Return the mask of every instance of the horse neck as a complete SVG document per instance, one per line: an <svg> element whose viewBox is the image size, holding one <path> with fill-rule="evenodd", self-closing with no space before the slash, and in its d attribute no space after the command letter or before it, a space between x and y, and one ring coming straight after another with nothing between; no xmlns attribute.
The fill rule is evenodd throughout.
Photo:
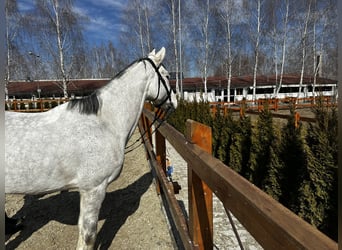
<svg viewBox="0 0 342 250"><path fill-rule="evenodd" d="M101 106L101 114L102 118L109 126L112 130L122 133L127 133L128 137L130 137L136 126L142 110L146 95L147 87L149 78L143 63L138 63L137 65L131 66L135 68L130 69L124 74L118 78L114 79L103 88L100 93ZM137 77L138 76L144 76L142 77Z"/></svg>

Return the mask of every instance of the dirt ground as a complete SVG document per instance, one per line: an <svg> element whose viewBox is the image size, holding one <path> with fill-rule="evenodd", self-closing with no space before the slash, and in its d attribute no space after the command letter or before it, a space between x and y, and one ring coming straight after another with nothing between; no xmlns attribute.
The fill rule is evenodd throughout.
<svg viewBox="0 0 342 250"><path fill-rule="evenodd" d="M143 146L126 155L124 166L121 176L108 187L106 196L101 209L98 226L98 232L95 249L176 249L170 234L170 228L166 220L161 201L156 193L154 183ZM79 210L79 196L78 192L71 190L69 192L55 193L43 196L29 196L7 195L5 209L8 215L16 218L25 216L24 229L10 237L6 237L6 249L28 249L32 250L49 249L75 249L78 237L78 229L77 225ZM139 135L137 130L130 141L135 141Z"/></svg>

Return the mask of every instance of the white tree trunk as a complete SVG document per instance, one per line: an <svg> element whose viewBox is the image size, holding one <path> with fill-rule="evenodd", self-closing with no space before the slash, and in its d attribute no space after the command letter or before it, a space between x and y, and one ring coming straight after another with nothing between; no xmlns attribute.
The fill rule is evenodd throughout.
<svg viewBox="0 0 342 250"><path fill-rule="evenodd" d="M256 99L256 86L257 82L256 80L257 76L259 51L260 38L261 34L260 35L261 29L261 0L258 0L257 5L257 34L255 48L255 62L253 74L253 101L257 100Z"/></svg>
<svg viewBox="0 0 342 250"><path fill-rule="evenodd" d="M227 74L227 102L230 102L231 78L232 80L232 61L231 42L232 38L231 29L231 21L232 11L230 11L232 7L232 3L231 0L226 0L226 13L225 17L226 23L226 34L228 58L226 76Z"/></svg>
<svg viewBox="0 0 342 250"><path fill-rule="evenodd" d="M143 28L141 14L141 7L139 2L137 1L136 1L138 16L139 33L140 45L141 51L141 55L144 56L145 54L144 44L143 39Z"/></svg>
<svg viewBox="0 0 342 250"><path fill-rule="evenodd" d="M284 23L283 43L282 48L282 60L281 65L280 78L279 83L276 89L275 97L277 98L278 95L282 85L284 70L286 54L286 50L287 32L288 19L289 11L289 0L286 0L286 11Z"/></svg>
<svg viewBox="0 0 342 250"><path fill-rule="evenodd" d="M278 48L277 43L277 34L276 25L274 25L273 29L274 45L274 58L275 74L275 82L276 86L274 90L274 94L276 91L276 90L278 83L278 59L277 52Z"/></svg>
<svg viewBox="0 0 342 250"><path fill-rule="evenodd" d="M308 33L308 25L310 17L311 7L311 1L309 1L308 11L305 19L304 28L302 35L302 64L301 69L299 86L298 97L299 98L301 94L303 85L303 80L305 68L306 47L306 41Z"/></svg>
<svg viewBox="0 0 342 250"><path fill-rule="evenodd" d="M9 21L8 10L6 6L5 10L6 20L6 34L7 52L7 58L6 71L5 88L5 100L8 100L8 83L10 79L10 68L11 64L10 47L9 28Z"/></svg>
<svg viewBox="0 0 342 250"><path fill-rule="evenodd" d="M64 47L62 34L61 30L61 26L59 12L59 0L54 0L53 3L53 8L55 16L55 25L57 36L57 42L59 58L59 64L60 70L62 77L62 84L63 94L66 99L68 97L67 86L67 76L65 67L64 54Z"/></svg>
<svg viewBox="0 0 342 250"><path fill-rule="evenodd" d="M313 84L313 89L312 89L314 104L315 102L315 88L317 80L317 76L320 62L320 59L317 63L317 58L316 41L316 17L314 22L313 29L313 71L314 75Z"/></svg>
<svg viewBox="0 0 342 250"><path fill-rule="evenodd" d="M177 40L176 23L175 4L175 0L170 0L171 6L172 23L172 27L173 43L175 59L176 73L176 93L178 96L180 92L179 89L179 66L178 57Z"/></svg>
<svg viewBox="0 0 342 250"><path fill-rule="evenodd" d="M148 16L148 11L146 6L145 5L144 11L146 26L146 38L145 38L147 41L147 51L150 52L152 50L150 42L150 28Z"/></svg>
<svg viewBox="0 0 342 250"><path fill-rule="evenodd" d="M314 63L315 63L314 78L312 93L313 95L314 101L315 103L315 95L316 97L315 89L317 80L317 76L322 77L322 72L321 72L323 56L323 48L325 32L326 27L327 23L327 19L324 19L324 23L323 28L320 34L321 39L320 43L319 60L317 63L316 58L316 38L314 44L315 44L314 51L315 58ZM316 26L316 21L315 24ZM316 30L315 28L314 30Z"/></svg>
<svg viewBox="0 0 342 250"><path fill-rule="evenodd" d="M209 14L210 2L211 1L207 0L207 6L205 20L203 30L205 39L204 50L205 50L204 65L203 72L204 70L204 100L207 101L208 99L207 83L208 73L208 63L209 45Z"/></svg>

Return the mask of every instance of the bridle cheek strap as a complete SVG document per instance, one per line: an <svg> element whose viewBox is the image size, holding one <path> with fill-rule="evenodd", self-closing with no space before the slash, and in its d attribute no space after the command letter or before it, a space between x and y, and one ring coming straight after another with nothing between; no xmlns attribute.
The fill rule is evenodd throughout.
<svg viewBox="0 0 342 250"><path fill-rule="evenodd" d="M162 83L167 92L167 96L162 102L157 105L153 105L158 109L155 113L154 119L150 125L150 129L158 120L159 123L153 131L152 134L155 132L170 115L173 111L171 107L168 107L166 111L164 112L160 112L161 110L161 106L169 99L171 103L171 90L168 89L165 81L162 77L159 71L159 68L162 64L158 67L157 68L153 61L149 58L144 58L139 61L143 61L145 60L150 62L150 63L153 67L158 75L158 92L156 97L153 101L153 102L157 100L159 96L160 92L160 88L161 84L159 83ZM143 144L143 138L145 134L146 134L148 130L145 130L143 134L136 141L130 145L125 147L126 152L124 153L126 154L133 151L134 150L138 147L141 145L139 145L134 147L141 139Z"/></svg>
<svg viewBox="0 0 342 250"><path fill-rule="evenodd" d="M171 103L171 89L169 90L167 86L165 81L161 75L161 74L159 71L160 66L164 65L162 64L160 64L159 67L156 66L154 62L150 58L146 57L147 58L142 58L141 61L147 60L146 61L150 62L150 63L155 70L158 76L158 92L156 96L152 102L154 103L159 98L160 92L161 82L167 93L167 95L165 99L161 102L158 104L153 105L158 108L161 107L168 99Z"/></svg>

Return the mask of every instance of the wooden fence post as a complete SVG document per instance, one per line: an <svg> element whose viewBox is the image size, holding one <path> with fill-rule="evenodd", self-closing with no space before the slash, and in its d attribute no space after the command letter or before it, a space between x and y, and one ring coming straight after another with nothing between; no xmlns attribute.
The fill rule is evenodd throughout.
<svg viewBox="0 0 342 250"><path fill-rule="evenodd" d="M153 144L152 139L152 132L151 123L147 117L146 116L143 122L145 129L148 139L149 140L151 144ZM152 107L150 103L146 103L145 102L144 107L147 109L151 111L152 111Z"/></svg>
<svg viewBox="0 0 342 250"><path fill-rule="evenodd" d="M17 111L17 100L13 100L14 111Z"/></svg>
<svg viewBox="0 0 342 250"><path fill-rule="evenodd" d="M189 231L194 245L198 246L199 249L213 249L213 209L212 192L208 186L201 180L192 168L190 162L188 165L189 205ZM192 143L196 144L208 153L212 153L212 135L211 128L200 123L191 120L187 120L186 125L186 138Z"/></svg>
<svg viewBox="0 0 342 250"><path fill-rule="evenodd" d="M161 166L165 174L166 172L166 146L165 139L161 133L157 130L155 134L156 146L156 156L157 160ZM160 182L159 183L158 178L156 178L157 193L160 194L162 190Z"/></svg>
<svg viewBox="0 0 342 250"><path fill-rule="evenodd" d="M279 100L277 97L275 100L275 104L274 109L277 113L278 110L278 106Z"/></svg>
<svg viewBox="0 0 342 250"><path fill-rule="evenodd" d="M300 114L297 112L295 112L295 128L298 128L299 126L300 118Z"/></svg>

